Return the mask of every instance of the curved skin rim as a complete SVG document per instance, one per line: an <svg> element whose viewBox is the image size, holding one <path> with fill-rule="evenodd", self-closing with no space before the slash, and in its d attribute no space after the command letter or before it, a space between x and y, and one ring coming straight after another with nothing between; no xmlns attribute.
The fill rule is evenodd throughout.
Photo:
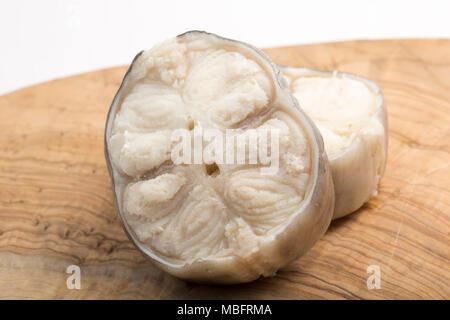
<svg viewBox="0 0 450 320"><path fill-rule="evenodd" d="M319 234L316 235L314 241L308 245L306 249L293 255L290 260L298 258L318 240L326 231L331 221L334 205L334 191L330 173L322 138L318 129L313 122L299 106L297 101L288 88L281 73L276 64L272 62L268 56L259 49L246 43L221 37L214 34L202 31L189 31L177 36L182 37L197 33L209 35L228 42L234 47L243 46L255 51L255 58L259 58L266 63L276 86L276 91L283 92L289 99L292 107L296 108L304 130L308 137L311 151L312 171L310 185L302 203L297 212L293 213L284 227L274 237L278 239L285 229L291 224L291 220L298 218L303 213L308 204L314 200L325 198L331 200L321 206L321 216L311 223L317 229L318 221L322 223ZM204 281L202 275L210 271L208 267L216 267L217 262L242 263L241 258L234 256L219 258L210 258L198 259L192 262L175 264L158 255L141 243L128 225L123 215L116 190L116 173L111 162L108 143L113 120L119 106L119 101L127 84L128 77L136 62L143 50L136 55L126 73L108 111L105 128L104 141L104 151L109 174L111 178L116 210L120 221L128 237L143 254L163 270L178 277L188 280L203 283L216 283L229 284L247 282L257 279L260 275L242 275L238 273L228 272L219 267L217 273L217 279L210 281ZM319 170L323 170L326 176L318 187ZM318 190L326 185L325 190ZM278 246L286 245L279 242ZM277 243L276 239L272 242ZM190 276L191 271L194 275Z"/></svg>

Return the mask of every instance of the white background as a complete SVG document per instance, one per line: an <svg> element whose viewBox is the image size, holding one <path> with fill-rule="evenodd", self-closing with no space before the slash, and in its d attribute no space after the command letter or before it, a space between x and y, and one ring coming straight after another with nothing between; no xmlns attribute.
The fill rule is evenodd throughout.
<svg viewBox="0 0 450 320"><path fill-rule="evenodd" d="M167 38L192 29L204 30L251 43L261 47L356 39L407 38L450 38L450 1L442 0L413 1L391 0L364 1L356 0L262 1L231 0L221 1L173 1L165 0L149 1L41 0L37 1L16 0L12 1L0 0L0 94L32 84L68 75L116 65L128 64L137 52Z"/></svg>

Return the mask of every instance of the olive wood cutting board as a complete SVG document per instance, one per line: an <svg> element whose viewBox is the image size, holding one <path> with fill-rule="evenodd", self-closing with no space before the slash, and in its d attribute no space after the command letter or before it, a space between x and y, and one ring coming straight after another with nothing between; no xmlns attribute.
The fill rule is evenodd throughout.
<svg viewBox="0 0 450 320"><path fill-rule="evenodd" d="M450 298L450 40L410 40L356 41L276 48L264 50L278 64L357 73L378 83L384 94L388 111L389 143L387 168L377 195L355 213L332 223L325 236L305 255L280 271L275 277L261 279L252 283L232 286L210 286L184 282L158 270L129 241L120 224L114 207L112 190L103 152L103 136L107 111L127 67L111 68L47 82L0 96L0 298L82 299L91 298L181 299L186 298L345 299ZM81 271L81 289L67 289L67 280L71 275L66 272L69 265L78 265ZM374 265L380 268L380 289L368 289L367 279L373 275Z"/></svg>

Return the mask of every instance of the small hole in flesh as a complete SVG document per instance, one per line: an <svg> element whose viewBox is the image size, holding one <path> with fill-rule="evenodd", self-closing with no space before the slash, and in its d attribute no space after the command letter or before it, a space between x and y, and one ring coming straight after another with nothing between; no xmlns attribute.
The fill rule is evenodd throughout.
<svg viewBox="0 0 450 320"><path fill-rule="evenodd" d="M215 175L219 174L220 170L216 163L211 163L213 164L205 164L205 168L207 175L212 176L217 176Z"/></svg>
<svg viewBox="0 0 450 320"><path fill-rule="evenodd" d="M191 131L195 128L195 124L194 120L190 119L189 119L187 124L188 130L192 130Z"/></svg>

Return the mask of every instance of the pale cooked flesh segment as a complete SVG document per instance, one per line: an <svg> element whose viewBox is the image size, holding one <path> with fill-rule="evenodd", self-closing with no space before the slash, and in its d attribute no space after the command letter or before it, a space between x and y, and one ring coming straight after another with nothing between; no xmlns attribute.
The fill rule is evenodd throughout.
<svg viewBox="0 0 450 320"><path fill-rule="evenodd" d="M195 108L198 108L200 112L206 112L210 115L209 120L219 125L229 127L235 126L247 118L250 114L254 114L267 107L272 94L270 81L267 76L258 64L253 61L249 60L241 54L236 52L229 52L223 50L215 50L209 53L198 54L197 51L192 62L192 66L188 75L183 92L184 98L189 105Z"/></svg>
<svg viewBox="0 0 450 320"><path fill-rule="evenodd" d="M302 108L315 122L322 134L324 140L325 148L330 158L343 152L352 142L356 135L368 128L382 132L383 128L376 123L373 118L379 109L377 95L372 91L363 83L354 79L331 77L303 77L292 81L291 85L294 95L298 100Z"/></svg>

